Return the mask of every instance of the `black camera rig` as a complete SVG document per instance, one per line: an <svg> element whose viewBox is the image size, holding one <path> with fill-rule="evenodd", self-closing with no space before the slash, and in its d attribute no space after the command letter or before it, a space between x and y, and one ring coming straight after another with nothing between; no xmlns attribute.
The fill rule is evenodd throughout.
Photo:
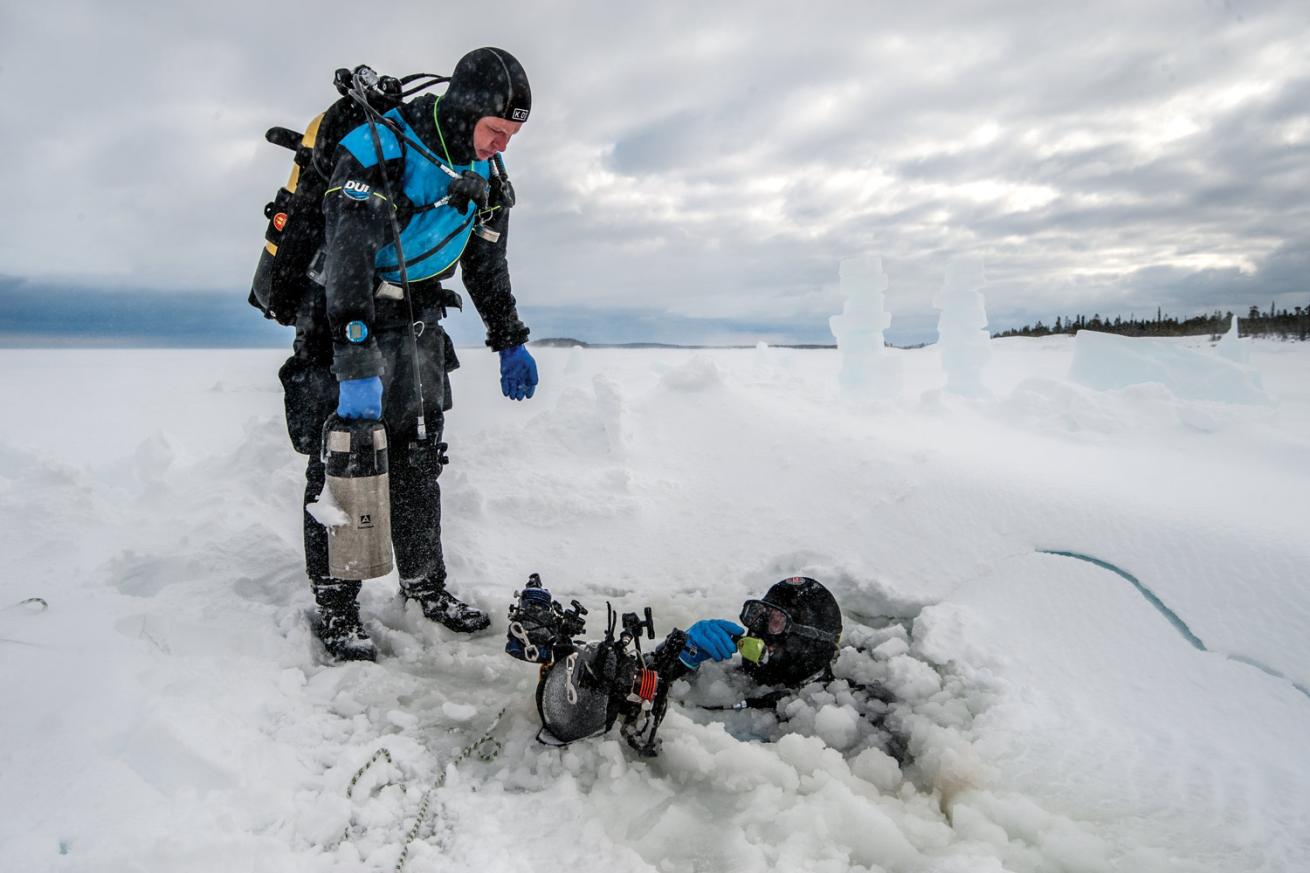
<svg viewBox="0 0 1310 873"><path fill-rule="evenodd" d="M666 712L668 691L680 668L678 657L686 640L683 632L675 628L658 648L648 654L642 651L641 638L656 639L651 607L645 607L642 614L624 613L620 618L607 601L607 626L603 640L583 643L574 639L584 633L587 610L575 599L567 611L543 587L539 576L535 572L510 608L506 650L512 657L543 665L535 696L542 725L537 737L541 742L559 746L590 736L602 735L618 721L621 735L638 754L649 757L658 754L659 742L656 734Z"/></svg>

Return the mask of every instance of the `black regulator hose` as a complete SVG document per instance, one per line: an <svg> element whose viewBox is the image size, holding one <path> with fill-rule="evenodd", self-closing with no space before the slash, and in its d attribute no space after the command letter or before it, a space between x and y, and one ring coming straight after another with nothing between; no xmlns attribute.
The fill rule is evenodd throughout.
<svg viewBox="0 0 1310 873"><path fill-rule="evenodd" d="M427 438L424 395L417 343L416 327L411 292L401 237L401 232L396 215L397 210L385 165L382 146L374 116L378 114L369 104L364 88L376 87L378 80L377 74L368 67L361 66L355 70L348 94L365 110L381 174L384 193L391 211L388 215L396 252L402 290L408 313L411 353L418 404L416 422L417 442L425 442Z"/></svg>

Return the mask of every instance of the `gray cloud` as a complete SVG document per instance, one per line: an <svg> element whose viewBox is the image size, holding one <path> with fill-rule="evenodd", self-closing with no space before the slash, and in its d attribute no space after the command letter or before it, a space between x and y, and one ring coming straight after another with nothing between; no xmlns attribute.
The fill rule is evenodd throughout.
<svg viewBox="0 0 1310 873"><path fill-rule="evenodd" d="M303 124L332 98L331 70L364 61L389 71L447 71L463 51L480 44L504 45L521 58L533 79L534 115L507 155L520 197L510 247L517 294L564 329L571 310L580 324L657 323L727 335L816 336L840 302L834 289L838 259L869 250L883 253L899 324L925 324L946 260L957 253L986 256L994 326L1077 310L1196 310L1306 294L1310 174L1310 12L1301 2L1108 2L1088 8L1033 2L921 4L907 10L860 2L732 4L501 3L460 15L430 3L399 2L364 13L358 4L60 2L0 11L0 78L9 110L1 117L9 208L0 220L0 273L50 281L244 294L260 243L263 205L289 170L285 153L261 141L266 126Z"/></svg>

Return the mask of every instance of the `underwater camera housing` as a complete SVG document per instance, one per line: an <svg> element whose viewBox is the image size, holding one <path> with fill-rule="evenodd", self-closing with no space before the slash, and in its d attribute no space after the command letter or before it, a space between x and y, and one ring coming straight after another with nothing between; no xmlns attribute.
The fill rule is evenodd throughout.
<svg viewBox="0 0 1310 873"><path fill-rule="evenodd" d="M641 638L656 639L651 608L645 607L642 614L624 613L621 619L607 602L607 627L603 640L577 643L573 638L582 633L586 610L575 600L567 612L541 585L540 577L534 574L511 608L506 652L521 660L543 664L535 696L542 725L537 740L550 745L564 745L588 737L603 734L618 722L621 735L638 754L648 757L658 754L659 740L655 735L667 709L667 693L678 670L678 657L686 638L681 630L674 629L659 648L649 655L642 652Z"/></svg>

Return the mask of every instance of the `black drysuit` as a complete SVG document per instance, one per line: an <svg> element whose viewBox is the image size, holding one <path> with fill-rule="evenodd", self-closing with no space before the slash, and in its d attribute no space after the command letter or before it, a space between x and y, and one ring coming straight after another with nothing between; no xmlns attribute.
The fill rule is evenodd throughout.
<svg viewBox="0 0 1310 873"><path fill-rule="evenodd" d="M341 189L347 181L364 181L376 192L386 191L381 172L386 172L401 229L421 204L410 204L401 193L406 161L428 161L411 146L399 156L366 168L345 148L337 148L324 207L326 226L323 292L305 300L298 316L294 354L281 368L289 431L298 451L309 455L304 504L315 502L324 486L325 472L319 453L322 425L337 405L337 381L381 376L383 384L383 420L388 429L393 543L400 578L442 584L446 574L440 539L440 501L441 441L444 413L451 408L449 371L459 366L452 344L439 323L449 308L462 305L458 294L440 285L455 269L411 283L413 321L404 301L378 297L374 264L379 248L395 244L389 214L394 207L382 195L360 200L344 196ZM508 208L495 208L486 226L500 235L494 243L473 234L458 261L464 284L487 329L487 345L496 352L526 342L529 333L518 317L507 265ZM433 111L434 97L426 96L402 107L400 111L429 152L444 154ZM307 574L316 586L328 578L327 531L306 511L304 529ZM413 354L416 342L428 440L417 442L416 419L420 412ZM346 324L362 320L369 332L365 342L347 341ZM492 178L490 207L502 206L503 192L497 179Z"/></svg>

